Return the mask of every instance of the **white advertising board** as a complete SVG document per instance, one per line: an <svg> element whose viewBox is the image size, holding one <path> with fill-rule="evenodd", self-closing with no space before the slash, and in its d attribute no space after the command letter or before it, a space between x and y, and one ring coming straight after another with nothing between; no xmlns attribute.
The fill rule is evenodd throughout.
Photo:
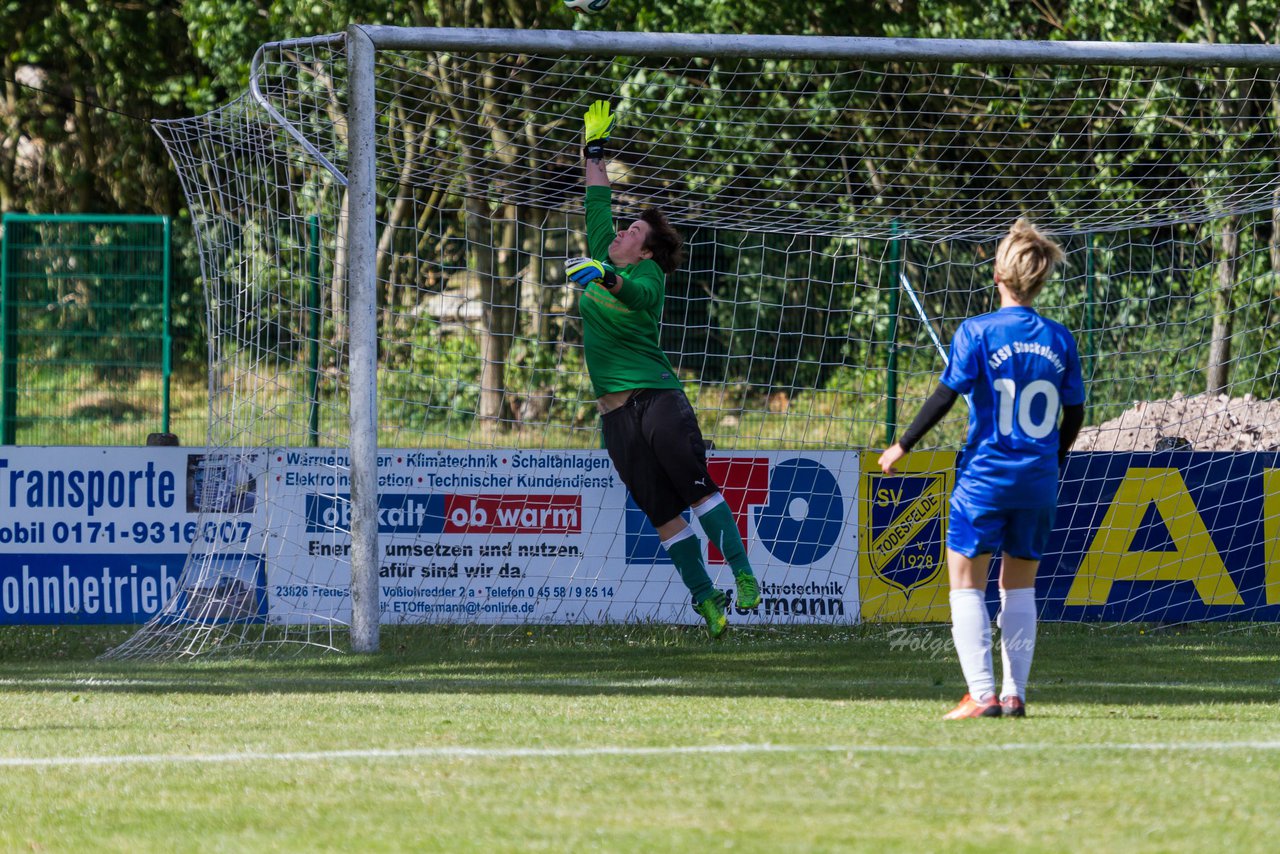
<svg viewBox="0 0 1280 854"><path fill-rule="evenodd" d="M694 621L687 593L645 516L631 504L604 451L505 450L479 452L436 450L382 451L379 468L380 600L384 623L445 622L515 622ZM858 618L857 557L859 462L856 452L713 453L708 464L745 536L752 562L762 582L763 605L734 615L738 621L853 622ZM349 489L342 460L325 451L272 450L267 488L275 519L268 548L267 589L271 618L284 622L350 618L346 556L349 549ZM708 569L718 587L732 591L732 575L718 554L708 550Z"/></svg>
<svg viewBox="0 0 1280 854"><path fill-rule="evenodd" d="M232 457L186 448L2 447L0 459L0 624L86 623L138 623L152 617L178 589L183 568L190 551L217 553L245 568L246 584L261 582L261 539L256 492L267 454L263 451Z"/></svg>

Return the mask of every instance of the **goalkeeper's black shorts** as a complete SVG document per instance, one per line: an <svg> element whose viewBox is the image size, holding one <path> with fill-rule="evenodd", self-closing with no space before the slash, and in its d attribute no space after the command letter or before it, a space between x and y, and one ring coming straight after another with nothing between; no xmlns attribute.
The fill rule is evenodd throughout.
<svg viewBox="0 0 1280 854"><path fill-rule="evenodd" d="M603 415L604 444L619 475L635 502L655 527L675 519L696 502L719 491L706 466L706 446L693 409L683 392L675 389L640 389L624 405Z"/></svg>

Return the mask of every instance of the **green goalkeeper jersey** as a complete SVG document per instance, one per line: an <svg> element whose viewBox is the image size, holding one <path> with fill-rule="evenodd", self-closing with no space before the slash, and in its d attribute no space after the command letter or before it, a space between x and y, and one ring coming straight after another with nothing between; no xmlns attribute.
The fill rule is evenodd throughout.
<svg viewBox="0 0 1280 854"><path fill-rule="evenodd" d="M589 284L581 295L579 306L584 328L584 352L595 396L637 388L662 388L681 389L682 385L660 345L660 323L665 295L665 275L659 265L650 258L615 270L622 284L616 296L603 287L597 280ZM588 246L591 258L611 265L607 249L616 235L612 219L610 187L587 186L585 203Z"/></svg>

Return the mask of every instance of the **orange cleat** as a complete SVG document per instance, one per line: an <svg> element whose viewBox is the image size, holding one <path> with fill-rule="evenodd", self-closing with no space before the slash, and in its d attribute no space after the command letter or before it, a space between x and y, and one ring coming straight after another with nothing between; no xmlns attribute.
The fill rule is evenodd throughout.
<svg viewBox="0 0 1280 854"><path fill-rule="evenodd" d="M1002 699L1000 703L1003 717L1014 717L1021 718L1026 716L1025 705L1024 701L1016 695L1011 695Z"/></svg>
<svg viewBox="0 0 1280 854"><path fill-rule="evenodd" d="M944 716L944 720L954 720L985 717L1000 717L1002 712L1000 701L994 696L983 702L977 701L967 693L958 705L950 712Z"/></svg>

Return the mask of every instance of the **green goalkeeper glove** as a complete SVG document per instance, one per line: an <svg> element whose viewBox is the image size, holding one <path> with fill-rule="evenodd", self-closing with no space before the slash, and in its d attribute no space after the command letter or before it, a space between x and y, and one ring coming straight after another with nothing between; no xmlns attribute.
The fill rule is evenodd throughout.
<svg viewBox="0 0 1280 854"><path fill-rule="evenodd" d="M584 116L584 157L589 160L600 160L604 158L606 143L614 126L616 117L611 111L610 104L606 101L596 101L588 109Z"/></svg>

